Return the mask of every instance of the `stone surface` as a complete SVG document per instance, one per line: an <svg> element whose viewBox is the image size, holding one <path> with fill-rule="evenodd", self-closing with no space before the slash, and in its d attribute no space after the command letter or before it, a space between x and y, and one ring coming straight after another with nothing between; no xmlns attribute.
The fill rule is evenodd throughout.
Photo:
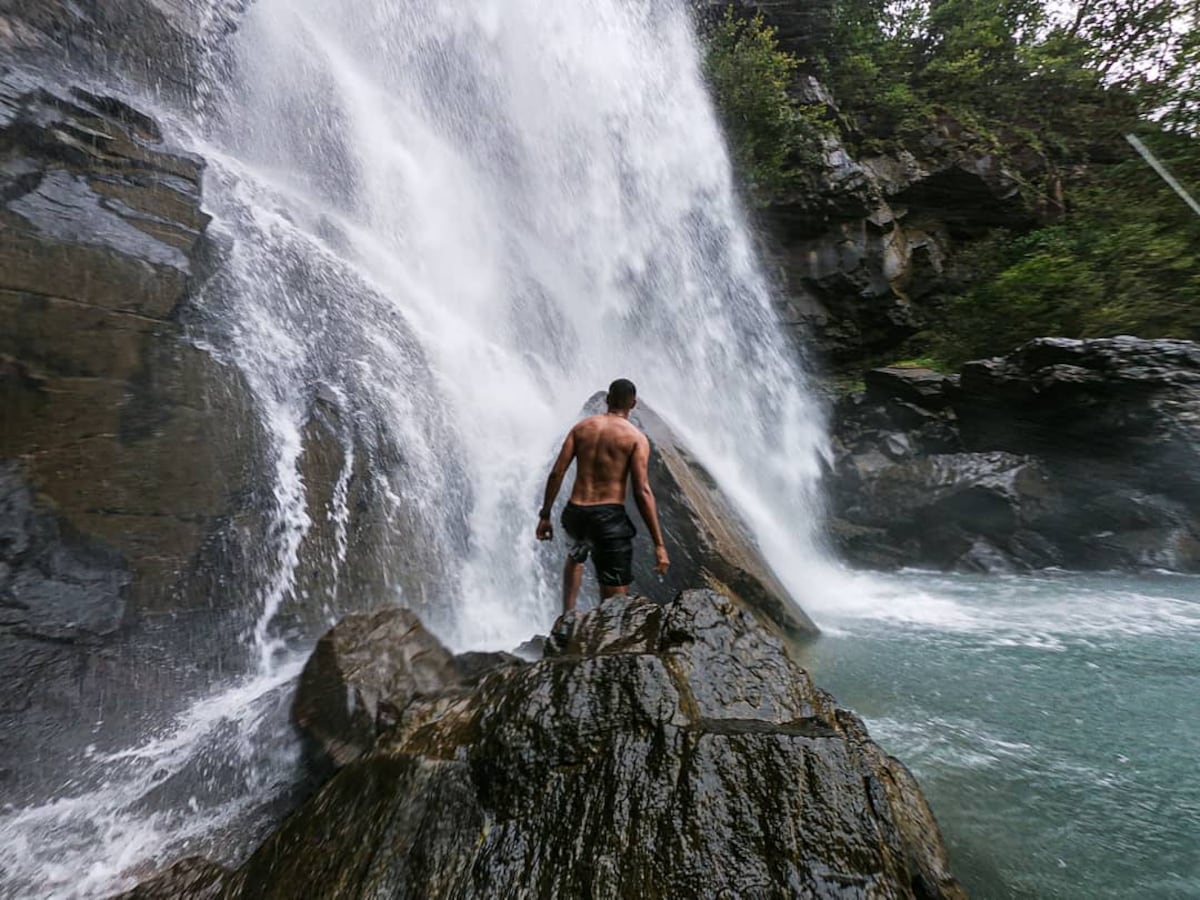
<svg viewBox="0 0 1200 900"><path fill-rule="evenodd" d="M894 349L923 325L926 310L962 289L962 276L953 264L957 254L991 228L1002 227L1019 232L1033 226L1037 218L1018 188L1022 179L1036 178L1036 172L1009 171L991 149L951 118L932 125L918 157L912 150L893 148L888 156L860 157L836 137L826 138L822 166L810 173L806 185L760 211L759 220L766 238L764 253L783 290L781 313L807 345L815 346L835 368L858 363Z"/></svg>
<svg viewBox="0 0 1200 900"><path fill-rule="evenodd" d="M215 900L220 896L225 882L230 874L228 869L199 857L188 857L174 864L155 876L143 882L130 891L114 896L110 900Z"/></svg>
<svg viewBox="0 0 1200 900"><path fill-rule="evenodd" d="M415 614L406 609L391 607L369 613L349 614L319 640L300 677L292 715L301 730L335 766L342 766L374 747L380 704L402 709L417 696L436 693L460 682L461 675L452 654L425 628Z"/></svg>
<svg viewBox="0 0 1200 900"><path fill-rule="evenodd" d="M638 598L613 600L592 611L562 618L547 642L545 660L493 669L472 690L406 698L401 716L371 753L345 766L225 883L223 898L293 897L301 884L306 897L771 897L782 896L963 897L948 869L936 824L907 769L874 746L858 718L836 706L788 656L781 641L739 606L711 591L689 591L665 606Z"/></svg>
<svg viewBox="0 0 1200 900"><path fill-rule="evenodd" d="M91 642L115 633L123 622L130 577L123 558L100 543L65 529L63 523L47 510L36 508L33 491L23 480L15 463L0 464L0 626L14 634L58 642Z"/></svg>
<svg viewBox="0 0 1200 900"><path fill-rule="evenodd" d="M0 714L0 746L9 760L39 759L39 766L14 766L7 794L15 799L66 777L52 763L66 747L98 742L178 691L202 653L229 665L228 632L240 628L239 609L255 586L245 574L254 568L238 532L260 522L255 487L262 442L249 396L237 375L186 341L178 316L198 275L208 217L200 210L202 162L166 142L156 121L120 99L56 80L52 74L5 67L0 73L0 352L0 567L0 678L13 689ZM208 642L160 620L212 627Z"/></svg>
<svg viewBox="0 0 1200 900"><path fill-rule="evenodd" d="M1144 487L1161 487L1165 478L1194 498L1200 499L1200 345L1189 341L1118 338L1087 340L1044 338L1031 341L1008 356L965 364L955 398L964 444L971 449L984 447L1036 453L1068 460L1084 456L1120 467L1132 475L1140 472Z"/></svg>
<svg viewBox="0 0 1200 900"><path fill-rule="evenodd" d="M0 185L4 200L0 207L0 308L7 326L0 335L0 459L18 460L23 475L71 526L106 543L130 563L132 608L139 612L187 605L185 582L210 537L242 509L256 454L257 429L248 399L236 375L185 342L174 314L188 291L207 216L200 211L201 161L164 145L155 122L120 101L73 88L57 90L15 72L0 78L0 105L6 122L0 130Z"/></svg>
<svg viewBox="0 0 1200 900"><path fill-rule="evenodd" d="M1083 341L1039 338L1008 356L965 364L960 377L901 370L867 372L865 392L841 400L835 407L835 464L828 480L834 545L851 561L875 567L923 565L979 571L1012 571L1058 566L1083 569L1148 568L1200 571L1200 359L1200 347L1190 342L1118 338Z"/></svg>
<svg viewBox="0 0 1200 900"><path fill-rule="evenodd" d="M184 96L195 91L194 71L202 41L218 39L233 30L237 16L246 4L241 0L215 0L209 4L185 0L0 0L0 58L17 60L44 69L97 73L109 80L119 75L136 81L148 89Z"/></svg>

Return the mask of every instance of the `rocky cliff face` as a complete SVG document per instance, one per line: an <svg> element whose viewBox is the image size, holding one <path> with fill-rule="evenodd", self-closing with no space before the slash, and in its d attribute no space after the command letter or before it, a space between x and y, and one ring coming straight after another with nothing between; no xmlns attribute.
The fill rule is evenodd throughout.
<svg viewBox="0 0 1200 900"><path fill-rule="evenodd" d="M178 96L188 96L196 89L192 71L201 39L233 29L237 14L246 4L241 0L215 0L201 4L183 0L0 0L0 46L5 58L59 71L100 72L110 80L128 79L147 89Z"/></svg>
<svg viewBox="0 0 1200 900"><path fill-rule="evenodd" d="M837 458L831 480L835 540L849 559L872 566L925 565L975 571L1016 571L1054 566L1086 569L1159 568L1200 571L1200 457L1200 348L1191 342L1116 338L1085 341L1039 338L1006 357L968 363L960 376L947 377L921 370L877 370L868 374L866 391L842 400L835 415Z"/></svg>
<svg viewBox="0 0 1200 900"><path fill-rule="evenodd" d="M240 571L238 528L261 527L254 498L260 437L247 394L237 375L185 341L179 313L200 269L207 216L200 209L202 161L167 144L154 120L119 100L14 69L0 75L0 332L0 677L14 687L3 707L0 743L8 760L44 755L48 735L92 725L76 712L90 695L121 696L122 713L143 712L157 691L121 690L119 683L175 681L169 640L126 653L126 639L133 631L171 616L192 621L236 604L238 597L220 585ZM90 708L104 716L105 707L96 696Z"/></svg>
<svg viewBox="0 0 1200 900"><path fill-rule="evenodd" d="M800 339L814 344L836 368L893 350L924 325L926 310L962 289L964 274L955 271L955 256L992 227L1026 230L1036 221L1017 185L1036 176L1036 169L1015 173L961 124L947 117L931 128L919 155L907 150L861 157L835 137L825 140L822 166L809 174L807 189L773 203L759 214L766 241L766 256L783 289L784 319L798 329Z"/></svg>
<svg viewBox="0 0 1200 900"><path fill-rule="evenodd" d="M345 767L215 891L216 872L192 861L158 883L176 886L200 874L196 897L312 897L649 897L786 896L963 897L949 872L936 825L908 770L874 746L861 722L816 687L773 636L729 600L711 591L689 591L664 607L638 598L618 599L559 620L538 663L504 661L471 680L458 677L417 690L402 672L388 716L377 715L375 749ZM393 610L399 632L362 627L341 647L379 659L411 660L396 633L415 633L405 611Z"/></svg>
<svg viewBox="0 0 1200 900"><path fill-rule="evenodd" d="M926 324L928 315L940 302L961 292L971 275L960 263L964 251L995 227L1020 232L1061 213L1057 184L1042 155L1016 134L1004 134L1002 153L995 142L944 112L919 137L884 141L862 139L832 91L804 64L789 91L793 101L823 111L830 123L815 164L805 161L799 186L756 212L765 259L780 288L780 315L796 331L798 341L835 369L859 369L865 361L886 356ZM737 0L732 4L749 15L759 13L776 29L779 46L802 60L817 60L828 47L832 6L826 3L801 3L796 0ZM708 0L700 5L710 16L730 5L727 0Z"/></svg>

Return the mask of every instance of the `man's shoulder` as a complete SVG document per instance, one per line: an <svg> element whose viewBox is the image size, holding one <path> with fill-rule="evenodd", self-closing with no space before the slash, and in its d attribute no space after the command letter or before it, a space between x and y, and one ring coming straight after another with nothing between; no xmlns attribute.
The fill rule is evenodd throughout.
<svg viewBox="0 0 1200 900"><path fill-rule="evenodd" d="M584 418L575 423L572 427L573 432L585 431L592 430L602 423L604 416L600 415L592 415Z"/></svg>
<svg viewBox="0 0 1200 900"><path fill-rule="evenodd" d="M644 433L635 425L626 419L612 417L604 414L599 414L586 417L577 422L572 428L572 432L577 438L583 435L593 436L603 441L618 441L631 446L646 440Z"/></svg>
<svg viewBox="0 0 1200 900"><path fill-rule="evenodd" d="M620 419L612 426L614 437L624 445L631 449L648 440L645 435L635 424L626 419Z"/></svg>

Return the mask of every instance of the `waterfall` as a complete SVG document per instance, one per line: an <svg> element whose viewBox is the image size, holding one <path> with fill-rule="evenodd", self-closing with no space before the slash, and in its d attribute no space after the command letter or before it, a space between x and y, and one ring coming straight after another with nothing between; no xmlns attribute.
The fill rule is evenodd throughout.
<svg viewBox="0 0 1200 900"><path fill-rule="evenodd" d="M241 373L255 398L268 437L275 521L261 541L268 563L244 639L257 657L257 674L215 691L141 746L92 760L76 795L30 809L0 812L0 866L9 885L37 885L57 896L101 895L188 851L235 859L249 850L220 836L285 791L299 764L284 714L289 686L318 630L352 608L394 601L413 606L452 647L509 648L550 625L559 603L532 530L552 455L586 399L617 377L630 377L739 507L783 582L802 603L820 557L814 545L814 487L824 443L823 423L776 313L731 178L729 161L702 77L694 26L684 2L633 0L258 0L208 63L197 110L164 118L208 163L204 197L222 267L194 300L193 337ZM378 577L339 591L355 564L348 551L352 482L379 506ZM315 508L305 476L305 431L317 407L328 411L340 465L330 502ZM314 533L326 525L332 537L315 550Z"/></svg>
<svg viewBox="0 0 1200 900"><path fill-rule="evenodd" d="M456 646L512 646L553 618L557 587L544 580L530 533L549 461L584 400L618 376L633 378L643 399L671 421L747 515L786 583L800 596L810 544L811 492L823 432L791 348L782 335L732 186L727 155L702 81L694 28L684 5L619 0L450 3L361 0L352 7L326 0L260 0L249 12L225 72L233 73L203 150L213 166L208 200L236 249L227 275L233 354L271 415L281 451L280 483L295 477L295 436L314 384L326 385L403 461L386 472L372 464L399 516L430 545L394 587L397 599L428 609L443 636Z"/></svg>

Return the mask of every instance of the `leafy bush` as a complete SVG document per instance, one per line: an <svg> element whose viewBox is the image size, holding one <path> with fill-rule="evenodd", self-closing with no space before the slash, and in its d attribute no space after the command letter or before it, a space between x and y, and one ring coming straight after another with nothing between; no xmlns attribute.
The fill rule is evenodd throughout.
<svg viewBox="0 0 1200 900"><path fill-rule="evenodd" d="M787 92L800 62L795 56L779 48L775 29L764 24L761 14L745 19L730 6L706 36L705 67L717 110L724 127L734 165L745 182L750 198L757 205L765 205L795 188L804 166L818 161L825 114L821 108L794 102Z"/></svg>
<svg viewBox="0 0 1200 900"><path fill-rule="evenodd" d="M915 345L953 363L1006 352L1026 340L1039 336L1096 337L1130 333L1146 338L1171 337L1200 340L1200 219L1138 159L1104 168L1094 182L1077 190L1073 213L1065 222L1016 237L1001 235L975 249L975 259L980 265L976 287L950 302L937 318L939 326L918 337ZM1159 134L1155 145L1183 182L1200 186L1200 140L1182 135Z"/></svg>

